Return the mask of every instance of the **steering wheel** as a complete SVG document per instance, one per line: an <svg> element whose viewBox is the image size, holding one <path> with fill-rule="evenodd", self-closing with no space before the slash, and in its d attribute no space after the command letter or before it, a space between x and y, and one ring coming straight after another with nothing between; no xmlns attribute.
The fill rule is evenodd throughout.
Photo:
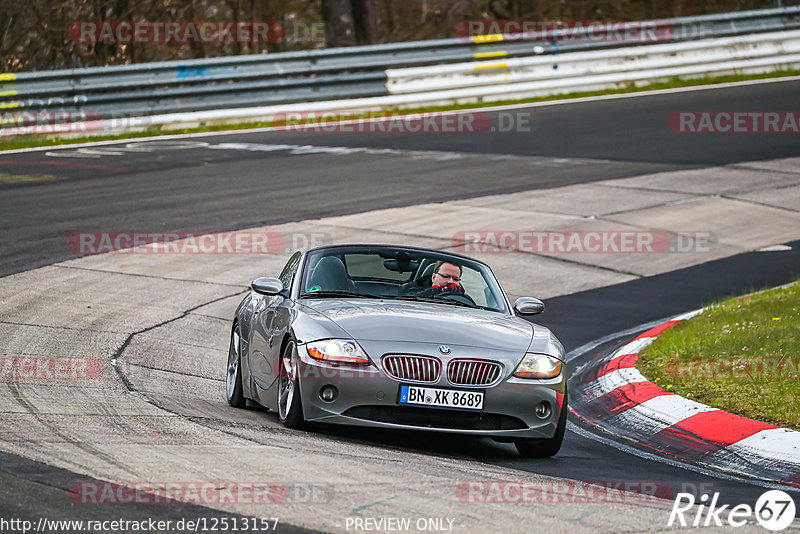
<svg viewBox="0 0 800 534"><path fill-rule="evenodd" d="M475 306L478 306L473 299L466 293L460 294L454 292L449 290L446 290L435 296L442 297L447 298Z"/></svg>

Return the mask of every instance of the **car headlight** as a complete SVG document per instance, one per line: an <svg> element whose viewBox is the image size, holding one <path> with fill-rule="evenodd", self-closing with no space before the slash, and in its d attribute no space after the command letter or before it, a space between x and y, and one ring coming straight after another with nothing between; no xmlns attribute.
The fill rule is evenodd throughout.
<svg viewBox="0 0 800 534"><path fill-rule="evenodd" d="M354 340L342 339L329 339L306 343L306 348L308 355L313 358L318 360L335 363L343 363L366 364L370 363L369 359L361 348Z"/></svg>
<svg viewBox="0 0 800 534"><path fill-rule="evenodd" d="M513 375L520 378L553 378L559 375L561 372L563 364L560 360L552 356L541 354L536 354L528 353L523 359L517 367Z"/></svg>

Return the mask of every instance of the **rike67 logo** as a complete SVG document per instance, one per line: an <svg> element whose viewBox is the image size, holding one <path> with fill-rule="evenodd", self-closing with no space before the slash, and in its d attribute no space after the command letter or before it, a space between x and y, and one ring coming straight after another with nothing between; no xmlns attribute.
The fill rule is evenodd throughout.
<svg viewBox="0 0 800 534"><path fill-rule="evenodd" d="M709 495L705 494L701 496L700 501L696 502L694 495L687 493L678 493L675 500L667 525L671 527L675 522L682 527L704 527L715 526L742 527L752 522L753 517L763 528L773 531L779 531L788 527L795 520L796 508L795 503L791 496L782 490L770 490L761 495L756 502L755 507L740 503L729 510L730 505L718 505L720 493L714 493L709 503Z"/></svg>

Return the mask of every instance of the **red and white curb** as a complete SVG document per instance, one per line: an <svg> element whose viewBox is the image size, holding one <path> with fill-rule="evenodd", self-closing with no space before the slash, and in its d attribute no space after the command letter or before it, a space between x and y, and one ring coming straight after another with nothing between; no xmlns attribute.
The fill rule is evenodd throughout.
<svg viewBox="0 0 800 534"><path fill-rule="evenodd" d="M576 376L575 399L571 399L572 411L583 422L680 460L738 474L800 486L800 432L779 427L726 412L679 396L646 379L636 368L638 353L666 330L704 310L697 310L674 318L648 330Z"/></svg>

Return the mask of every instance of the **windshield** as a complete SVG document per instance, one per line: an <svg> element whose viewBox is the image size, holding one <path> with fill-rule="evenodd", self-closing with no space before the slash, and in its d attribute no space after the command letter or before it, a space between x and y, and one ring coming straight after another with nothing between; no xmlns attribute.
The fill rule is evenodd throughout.
<svg viewBox="0 0 800 534"><path fill-rule="evenodd" d="M438 252L396 247L331 247L310 252L305 263L300 290L301 298L333 298L342 297L385 298L447 304L504 312L509 312L502 291L489 268L482 264L465 258Z"/></svg>

